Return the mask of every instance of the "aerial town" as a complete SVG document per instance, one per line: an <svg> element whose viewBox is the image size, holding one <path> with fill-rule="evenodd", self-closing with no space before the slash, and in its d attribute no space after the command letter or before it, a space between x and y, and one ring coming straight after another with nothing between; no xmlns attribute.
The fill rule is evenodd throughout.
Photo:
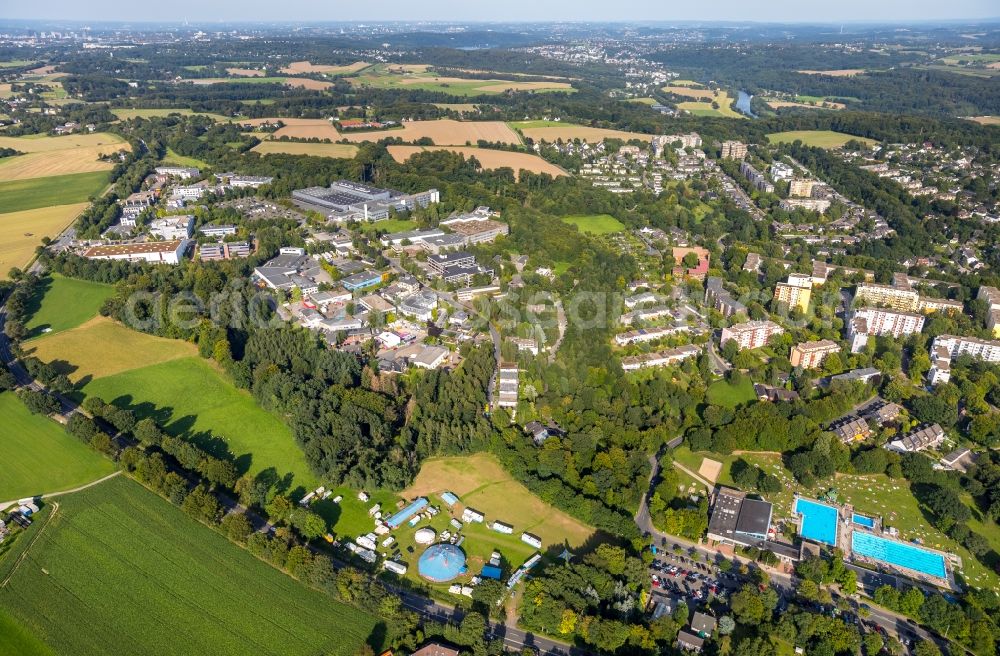
<svg viewBox="0 0 1000 656"><path fill-rule="evenodd" d="M127 22L112 14L55 21L29 10L0 13L0 654L334 654L346 656L651 656L701 653L718 656L993 656L1000 637L1000 24L967 10L971 0L949 10L967 23L818 24L813 21L668 24L669 15L611 23L349 21L295 25L196 20Z"/></svg>

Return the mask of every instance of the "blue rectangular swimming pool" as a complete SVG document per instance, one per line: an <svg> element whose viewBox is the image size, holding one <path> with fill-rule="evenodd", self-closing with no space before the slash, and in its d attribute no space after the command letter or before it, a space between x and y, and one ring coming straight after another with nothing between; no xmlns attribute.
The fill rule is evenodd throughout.
<svg viewBox="0 0 1000 656"><path fill-rule="evenodd" d="M800 527L800 535L805 538L824 543L836 547L838 514L837 508L804 498L796 498L793 511L803 516Z"/></svg>
<svg viewBox="0 0 1000 656"><path fill-rule="evenodd" d="M947 576L944 557L937 553L903 542L887 539L870 533L854 530L852 534L852 548L854 553L897 566L920 572L927 575L942 578Z"/></svg>
<svg viewBox="0 0 1000 656"><path fill-rule="evenodd" d="M862 526L869 528L874 528L874 519L872 518L857 514L852 514L852 522L857 525Z"/></svg>

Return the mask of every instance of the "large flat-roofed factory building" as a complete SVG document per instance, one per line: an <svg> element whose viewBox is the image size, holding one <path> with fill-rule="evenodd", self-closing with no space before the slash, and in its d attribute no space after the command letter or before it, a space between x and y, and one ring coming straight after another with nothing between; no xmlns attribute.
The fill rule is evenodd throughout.
<svg viewBox="0 0 1000 656"><path fill-rule="evenodd" d="M292 198L310 209L326 210L329 218L336 220L350 220L376 221L388 219L392 210L399 212L407 212L418 207L422 208L440 202L440 195L437 188L414 194L409 194L389 189L383 189L356 182L341 180L333 183L328 187L311 187L292 191Z"/></svg>

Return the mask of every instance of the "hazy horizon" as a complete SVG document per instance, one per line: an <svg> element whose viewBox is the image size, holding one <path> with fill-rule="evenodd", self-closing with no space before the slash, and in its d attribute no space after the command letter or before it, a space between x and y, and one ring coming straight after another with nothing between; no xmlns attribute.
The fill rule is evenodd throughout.
<svg viewBox="0 0 1000 656"><path fill-rule="evenodd" d="M997 5L992 0L955 0L946 4L929 0L885 0L873 3L868 0L845 0L839 3L797 2L793 0L776 0L766 5L754 5L734 0L713 0L695 5L674 6L657 0L633 0L615 4L587 0L538 3L527 0L510 0L502 4L465 3L460 5L442 0L426 0L421 3L386 0L378 5L378 14L367 5L317 6L313 0L287 0L279 4L257 0L208 4L194 0L178 0L160 5L136 4L123 5L117 0L92 0L85 4L63 0L53 0L43 5L19 2L0 10L0 20L22 20L94 22L271 22L301 23L316 22L361 22L382 23L404 21L439 22L609 22L730 21L784 23L909 23L934 21L991 20L1000 17Z"/></svg>

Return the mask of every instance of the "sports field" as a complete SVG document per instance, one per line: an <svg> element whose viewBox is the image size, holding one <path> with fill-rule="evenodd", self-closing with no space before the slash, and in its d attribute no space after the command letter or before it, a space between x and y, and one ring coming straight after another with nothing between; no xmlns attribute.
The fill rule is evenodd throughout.
<svg viewBox="0 0 1000 656"><path fill-rule="evenodd" d="M790 131L766 134L768 140L773 143L790 143L800 139L804 145L825 148L836 148L842 146L852 139L871 145L875 144L875 140L828 130L806 130L802 131Z"/></svg>
<svg viewBox="0 0 1000 656"><path fill-rule="evenodd" d="M170 434L186 437L209 451L216 450L220 440L237 460L239 471L259 472L270 467L275 468L279 476L294 475L293 490L299 485L311 490L318 484L288 426L278 417L262 409L250 395L234 386L208 362L196 356L176 358L89 381L82 390L86 396L95 395L121 406L131 407L139 417L154 416ZM51 339L69 336L75 331L68 331ZM180 346L192 346L177 342Z"/></svg>
<svg viewBox="0 0 1000 656"><path fill-rule="evenodd" d="M0 590L0 607L56 653L82 656L112 654L152 654L179 656L190 654L312 656L320 654L352 656L372 634L378 619L306 587L256 558L130 479L118 477L79 493L59 498L58 509L49 506L0 565L0 580L16 565L8 584ZM19 562L19 554L27 548L27 557ZM376 641L376 654L384 647Z"/></svg>
<svg viewBox="0 0 1000 656"><path fill-rule="evenodd" d="M432 150L447 150L462 154L467 158L475 157L482 167L491 170L506 167L512 168L518 177L521 169L539 173L547 173L553 176L567 175L564 170L534 154L467 147L430 147L399 145L393 145L388 147L389 152L397 162L404 162L416 153Z"/></svg>
<svg viewBox="0 0 1000 656"><path fill-rule="evenodd" d="M42 281L40 291L32 300L29 309L30 315L26 326L31 337L43 334L51 335L80 325L95 317L104 301L114 293L114 288L110 285L66 277L54 273Z"/></svg>
<svg viewBox="0 0 1000 656"><path fill-rule="evenodd" d="M0 181L0 214L51 206L73 204L87 201L89 197L97 195L108 185L109 177L108 173L103 171L80 173L49 177Z"/></svg>
<svg viewBox="0 0 1000 656"><path fill-rule="evenodd" d="M57 137L0 137L0 147L15 149L25 154L0 160L0 180L7 181L95 171L107 171L113 168L112 164L98 160L100 156L130 149L130 145L115 135L104 133L70 135Z"/></svg>
<svg viewBox="0 0 1000 656"><path fill-rule="evenodd" d="M330 143L315 143L272 141L263 141L251 150L264 155L272 153L281 153L295 155L305 155L338 158L353 158L356 154L358 149L354 145Z"/></svg>
<svg viewBox="0 0 1000 656"><path fill-rule="evenodd" d="M568 141L579 139L591 143L595 143L608 139L621 139L627 141L633 139L649 141L652 135L634 132L567 124L559 122L532 121L512 122L510 126L520 130L525 137L538 141L555 142L559 140Z"/></svg>
<svg viewBox="0 0 1000 656"><path fill-rule="evenodd" d="M0 279L5 279L11 267L24 267L34 256L35 248L39 245L43 236L54 236L71 223L89 204L85 202L75 204L46 207L10 213L0 214Z"/></svg>
<svg viewBox="0 0 1000 656"><path fill-rule="evenodd" d="M356 72L370 65L364 62L358 62L348 65L319 65L306 61L295 61L280 69L280 72L291 75L310 74L342 75Z"/></svg>
<svg viewBox="0 0 1000 656"><path fill-rule="evenodd" d="M521 141L517 134L501 121L457 121L450 118L437 120L404 122L402 128L387 131L361 132L350 131L343 133L343 137L353 142L374 141L390 137L413 142L425 137L429 138L437 145L464 145L468 143L474 145L480 140L519 145Z"/></svg>
<svg viewBox="0 0 1000 656"><path fill-rule="evenodd" d="M131 330L109 318L92 316L78 325L31 340L26 346L28 353L46 362L56 362L58 367L74 382L110 376L153 364L194 356L197 351L192 344L179 340L158 337ZM88 304L69 313L71 320L81 319L86 311L93 308L94 297L100 292L88 291Z"/></svg>
<svg viewBox="0 0 1000 656"><path fill-rule="evenodd" d="M115 470L112 462L67 433L61 424L45 416L31 414L13 392L0 393L0 455L4 473L0 478L0 504L29 496L69 489L101 478Z"/></svg>
<svg viewBox="0 0 1000 656"><path fill-rule="evenodd" d="M597 235L610 234L620 232L624 230L626 226L614 217L606 214L598 215L576 215L563 217L562 221L576 226L582 232Z"/></svg>

